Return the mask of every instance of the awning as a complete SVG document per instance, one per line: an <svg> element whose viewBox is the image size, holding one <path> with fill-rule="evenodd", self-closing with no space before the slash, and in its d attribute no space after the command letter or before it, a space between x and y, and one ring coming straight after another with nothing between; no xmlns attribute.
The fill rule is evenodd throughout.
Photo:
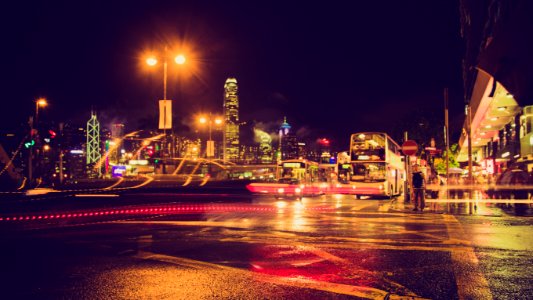
<svg viewBox="0 0 533 300"><path fill-rule="evenodd" d="M478 70L478 75L474 87L470 104L472 108L471 110L472 118L472 144L473 152L484 146L493 139L498 139L498 132L503 129L506 125L514 121L514 117L519 114L521 110L513 96L503 86L487 73L482 70ZM459 150L458 161L468 161L468 135L467 137L468 120L465 120L462 133L459 142L460 152Z"/></svg>

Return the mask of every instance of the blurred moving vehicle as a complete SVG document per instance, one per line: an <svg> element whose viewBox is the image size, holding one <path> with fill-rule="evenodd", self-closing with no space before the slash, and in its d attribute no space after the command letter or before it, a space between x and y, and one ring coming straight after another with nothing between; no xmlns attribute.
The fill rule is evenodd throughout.
<svg viewBox="0 0 533 300"><path fill-rule="evenodd" d="M277 198L292 198L294 197L300 199L304 196L314 196L322 194L327 190L327 184L320 184L318 178L318 163L302 159L293 159L282 161L278 164L276 172L276 182L255 182L247 185L247 189L254 193L272 194Z"/></svg>

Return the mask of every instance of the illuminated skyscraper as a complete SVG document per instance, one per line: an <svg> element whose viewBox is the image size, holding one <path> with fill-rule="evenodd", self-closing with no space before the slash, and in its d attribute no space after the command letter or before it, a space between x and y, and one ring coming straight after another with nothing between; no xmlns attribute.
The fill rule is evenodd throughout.
<svg viewBox="0 0 533 300"><path fill-rule="evenodd" d="M228 78L224 86L224 99L223 108L225 121L224 128L224 141L223 143L224 153L223 157L225 161L237 161L239 156L239 118L238 114L239 108L237 91L238 93L238 88L236 78Z"/></svg>
<svg viewBox="0 0 533 300"><path fill-rule="evenodd" d="M281 126L279 130L279 150L281 154L280 159L284 160L289 159L293 159L298 158L298 145L296 137L291 131L291 126L287 122L286 116L284 117L284 121Z"/></svg>
<svg viewBox="0 0 533 300"><path fill-rule="evenodd" d="M87 122L86 153L86 165L92 165L98 163L101 157L100 134L100 125L97 119L95 111L91 111L91 119ZM96 168L96 171L98 178L101 174L101 168Z"/></svg>
<svg viewBox="0 0 533 300"><path fill-rule="evenodd" d="M267 164L268 163L272 163L272 139L270 135L264 131L254 127L255 141L260 143L259 144L259 149L258 154L260 162L263 163Z"/></svg>

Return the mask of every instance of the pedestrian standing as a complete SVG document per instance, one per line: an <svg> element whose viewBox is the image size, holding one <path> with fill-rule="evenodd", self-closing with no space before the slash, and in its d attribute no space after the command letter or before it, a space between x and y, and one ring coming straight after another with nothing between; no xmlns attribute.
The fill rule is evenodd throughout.
<svg viewBox="0 0 533 300"><path fill-rule="evenodd" d="M418 165L414 165L413 168L412 178L413 200L414 207L413 211L423 210L425 206L425 181L423 173L420 170Z"/></svg>

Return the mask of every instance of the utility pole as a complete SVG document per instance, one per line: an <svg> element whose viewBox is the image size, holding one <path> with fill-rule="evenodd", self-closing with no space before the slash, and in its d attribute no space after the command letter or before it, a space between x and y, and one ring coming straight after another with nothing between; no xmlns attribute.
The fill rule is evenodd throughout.
<svg viewBox="0 0 533 300"><path fill-rule="evenodd" d="M59 144L58 143L59 153L59 182L62 186L64 177L63 172L63 151L61 147L62 139L63 135L63 131L64 123L60 123L59 126L59 131L60 133L59 137L61 140Z"/></svg>
<svg viewBox="0 0 533 300"><path fill-rule="evenodd" d="M405 190L404 197L404 201L405 203L409 203L411 199L411 189L410 191L411 183L411 178L410 173L411 175L410 168L410 156L406 154L405 159L405 166L406 174L405 187L404 192ZM408 133L406 130L404 133L404 142L408 140Z"/></svg>
<svg viewBox="0 0 533 300"><path fill-rule="evenodd" d="M445 117L445 126L444 130L445 142L445 158L446 174L445 172L446 178L446 199L450 198L449 197L448 187L449 177L449 147L450 149L449 142L449 121L448 116L449 118L448 103L448 88L444 88L444 95Z"/></svg>
<svg viewBox="0 0 533 300"><path fill-rule="evenodd" d="M472 165L472 140L471 133L472 135L471 125L472 121L471 114L471 108L470 104L467 104L466 108L468 127L467 133L468 135L468 162L469 174L468 176L469 194L472 199L472 190L473 192L472 186L473 182ZM469 205L469 213L472 214L472 203L470 200Z"/></svg>
<svg viewBox="0 0 533 300"><path fill-rule="evenodd" d="M29 148L28 165L28 178L29 186L31 187L33 179L33 165L32 167L33 159L33 146L32 144ZM33 117L31 116L29 117L30 133L30 140L34 139L33 138Z"/></svg>
<svg viewBox="0 0 533 300"><path fill-rule="evenodd" d="M471 107L468 103L467 107L467 111L468 131L468 160L469 174L468 178L469 180L469 184L473 184L472 164L472 134L471 125L472 121L471 112Z"/></svg>

